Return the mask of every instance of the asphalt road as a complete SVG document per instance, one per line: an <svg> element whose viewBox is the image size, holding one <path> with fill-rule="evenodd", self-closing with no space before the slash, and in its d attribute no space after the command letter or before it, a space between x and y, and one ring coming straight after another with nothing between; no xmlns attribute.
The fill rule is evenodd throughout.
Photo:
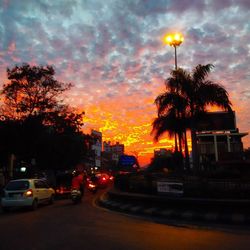
<svg viewBox="0 0 250 250"><path fill-rule="evenodd" d="M87 250L135 250L140 249L147 250L186 249L190 250L233 249L250 249L250 231L222 231L215 229L207 229L196 227L195 228L171 226L164 224L157 223L152 220L125 215L99 208L93 205L93 200L94 196L90 193L86 193L83 203L78 205L72 205L70 200L57 200L53 206L42 206L34 212L25 210L14 211L6 214L0 213L0 250L12 250L16 249L27 250L72 250L76 249Z"/></svg>

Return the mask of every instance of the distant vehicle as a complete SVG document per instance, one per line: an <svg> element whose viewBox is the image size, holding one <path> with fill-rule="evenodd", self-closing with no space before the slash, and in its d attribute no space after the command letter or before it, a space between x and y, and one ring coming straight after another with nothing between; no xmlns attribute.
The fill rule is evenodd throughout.
<svg viewBox="0 0 250 250"><path fill-rule="evenodd" d="M55 186L56 196L59 197L69 197L71 192L71 188L72 174L70 173L61 173L56 176L56 188Z"/></svg>
<svg viewBox="0 0 250 250"><path fill-rule="evenodd" d="M94 194L100 188L105 188L112 182L114 177L113 176L106 173L101 173L97 172L99 173L91 174L91 175L87 177L86 185L87 189L93 192Z"/></svg>
<svg viewBox="0 0 250 250"><path fill-rule="evenodd" d="M101 188L106 188L110 182L110 178L108 174L104 173L101 173L96 175L98 178L98 186Z"/></svg>
<svg viewBox="0 0 250 250"><path fill-rule="evenodd" d="M110 182L114 181L114 177L110 172L109 175L109 181L112 181Z"/></svg>
<svg viewBox="0 0 250 250"><path fill-rule="evenodd" d="M4 187L1 203L3 211L7 211L13 207L29 207L33 210L37 209L37 206L42 203L47 203L52 204L54 201L55 192L54 189L50 188L46 182L42 179L20 179L16 180L12 180Z"/></svg>
<svg viewBox="0 0 250 250"><path fill-rule="evenodd" d="M91 179L87 179L86 186L88 190L94 194L98 191L98 187L96 182L92 181Z"/></svg>

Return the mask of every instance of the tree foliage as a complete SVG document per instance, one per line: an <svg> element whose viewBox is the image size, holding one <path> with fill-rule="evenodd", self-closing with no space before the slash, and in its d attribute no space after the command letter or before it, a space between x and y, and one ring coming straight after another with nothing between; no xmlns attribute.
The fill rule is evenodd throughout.
<svg viewBox="0 0 250 250"><path fill-rule="evenodd" d="M60 82L55 77L55 72L52 66L31 66L27 63L7 70L8 83L4 84L1 93L3 103L1 107L0 137L1 135L0 152L7 158L9 154L15 154L17 159L21 161L31 162L31 159L36 159L37 165L41 168L64 168L72 166L83 157L86 147L84 147L85 140L81 129L83 125L83 118L84 112L77 112L72 108L63 102L62 94L71 88L73 84Z"/></svg>
<svg viewBox="0 0 250 250"><path fill-rule="evenodd" d="M3 85L2 93L5 106L4 109L6 111L5 115L9 116L16 119L24 119L31 115L39 115L55 110L62 103L62 99L60 99L60 95L71 87L73 85L70 83L63 83L56 80L54 76L55 72L52 66L31 66L28 64L24 64L21 66L16 66L11 69L7 68L7 75L9 82Z"/></svg>

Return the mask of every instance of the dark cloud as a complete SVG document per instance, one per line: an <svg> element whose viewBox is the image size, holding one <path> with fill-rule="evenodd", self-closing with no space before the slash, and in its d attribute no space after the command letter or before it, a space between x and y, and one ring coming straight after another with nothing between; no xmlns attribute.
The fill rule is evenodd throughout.
<svg viewBox="0 0 250 250"><path fill-rule="evenodd" d="M250 6L250 2L247 0L227 0L219 1L215 0L211 0L209 1L208 1L207 5L212 7L215 11L222 10L232 7L237 8L235 7L243 8L244 10L248 9L249 11Z"/></svg>
<svg viewBox="0 0 250 250"><path fill-rule="evenodd" d="M200 28L195 28L191 27L193 28L188 29L187 34L189 39L192 39L194 41L198 41L202 40L205 35L205 32Z"/></svg>
<svg viewBox="0 0 250 250"><path fill-rule="evenodd" d="M143 0L132 0L128 1L128 6L129 10L136 14L136 15L144 17L144 16L158 14L162 13L166 13L170 1L168 0L159 0L155 1Z"/></svg>
<svg viewBox="0 0 250 250"><path fill-rule="evenodd" d="M232 2L236 5L240 5L238 6L242 7L245 11L247 8L249 12L250 8L250 4L249 0L235 0Z"/></svg>
<svg viewBox="0 0 250 250"><path fill-rule="evenodd" d="M66 1L62 1L36 0L36 3L33 2L35 1L30 0L28 5L36 8L39 10L44 14L50 19L54 16L60 16L64 18L68 18L71 17L77 5L77 0ZM19 0L15 0L17 1Z"/></svg>
<svg viewBox="0 0 250 250"><path fill-rule="evenodd" d="M206 3L205 1L195 0L189 1L191 0L171 0L170 4L169 11L172 12L181 13L185 12L189 10L191 10L195 11L200 14L204 11L206 7Z"/></svg>
<svg viewBox="0 0 250 250"><path fill-rule="evenodd" d="M221 1L213 0L209 0L207 3L208 8L210 8L217 12L218 11L223 10L232 6L233 2L233 0L225 0Z"/></svg>

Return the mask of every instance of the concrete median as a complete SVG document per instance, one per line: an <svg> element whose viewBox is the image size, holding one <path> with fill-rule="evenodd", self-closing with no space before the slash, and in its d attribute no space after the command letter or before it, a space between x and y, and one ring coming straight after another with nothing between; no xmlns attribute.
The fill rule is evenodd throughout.
<svg viewBox="0 0 250 250"><path fill-rule="evenodd" d="M99 205L100 205L109 209L127 213L144 215L149 216L154 216L182 221L195 221L216 223L231 224L250 225L250 200L224 199L205 199L197 198L175 197L160 195L150 195L126 192L122 192L113 188L103 195L99 200Z"/></svg>

